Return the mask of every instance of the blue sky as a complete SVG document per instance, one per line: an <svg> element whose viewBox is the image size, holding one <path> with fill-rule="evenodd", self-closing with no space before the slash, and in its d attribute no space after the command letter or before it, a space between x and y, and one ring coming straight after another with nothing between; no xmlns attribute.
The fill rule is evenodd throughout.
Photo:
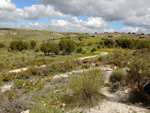
<svg viewBox="0 0 150 113"><path fill-rule="evenodd" d="M150 29L150 12L149 7L150 3L146 0L141 1L139 0L104 0L98 0L100 1L94 0L75 0L77 1L71 0L16 0L1 0L0 5L0 27L20 28L27 29L33 29L46 30L66 32L87 32L92 33L97 32L101 33L102 32L134 32L141 33L139 32L149 33Z"/></svg>

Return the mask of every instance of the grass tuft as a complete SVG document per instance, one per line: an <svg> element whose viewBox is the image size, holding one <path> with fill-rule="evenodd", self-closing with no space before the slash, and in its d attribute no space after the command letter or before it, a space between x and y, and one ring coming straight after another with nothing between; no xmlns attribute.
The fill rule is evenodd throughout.
<svg viewBox="0 0 150 113"><path fill-rule="evenodd" d="M78 107L91 107L97 104L98 101L102 99L102 94L101 96L100 89L102 88L104 81L104 77L102 73L101 74L101 70L95 69L91 70L90 70L87 72L83 71L85 72L81 73L78 75L71 77L69 81L70 89L71 89L73 93L72 98L73 106Z"/></svg>

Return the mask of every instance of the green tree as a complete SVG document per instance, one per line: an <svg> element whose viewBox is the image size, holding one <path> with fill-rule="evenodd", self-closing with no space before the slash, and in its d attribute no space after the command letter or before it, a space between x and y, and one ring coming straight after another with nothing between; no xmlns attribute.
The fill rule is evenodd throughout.
<svg viewBox="0 0 150 113"><path fill-rule="evenodd" d="M44 52L45 57L46 56L49 50L47 43L46 44L45 42L41 44L40 49L43 53Z"/></svg>
<svg viewBox="0 0 150 113"><path fill-rule="evenodd" d="M60 49L58 44L56 44L49 42L45 42L41 44L40 48L43 53L44 51L44 55L48 55L47 54L49 55L54 53L54 54L58 55L60 53Z"/></svg>
<svg viewBox="0 0 150 113"><path fill-rule="evenodd" d="M53 44L52 47L52 53L55 53L57 56L60 52L60 49L58 44Z"/></svg>
<svg viewBox="0 0 150 113"><path fill-rule="evenodd" d="M12 41L10 44L10 49L13 50L17 50L17 41Z"/></svg>
<svg viewBox="0 0 150 113"><path fill-rule="evenodd" d="M113 47L115 43L112 39L106 39L104 42L105 46L109 48L113 48Z"/></svg>
<svg viewBox="0 0 150 113"><path fill-rule="evenodd" d="M75 51L76 45L76 43L72 40L61 40L59 43L60 50L61 50L63 54L70 54Z"/></svg>
<svg viewBox="0 0 150 113"><path fill-rule="evenodd" d="M10 44L11 51L12 50L17 50L21 51L24 50L28 50L29 46L28 42L20 41L12 41Z"/></svg>
<svg viewBox="0 0 150 113"><path fill-rule="evenodd" d="M67 46L67 40L63 40L65 39L61 40L59 43L59 46L61 51L65 51L65 50Z"/></svg>
<svg viewBox="0 0 150 113"><path fill-rule="evenodd" d="M37 45L35 41L32 40L30 43L30 45L31 49L35 48L36 44Z"/></svg>
<svg viewBox="0 0 150 113"><path fill-rule="evenodd" d="M74 41L72 40L68 40L67 43L66 51L64 51L68 54L70 54L75 51L76 45Z"/></svg>

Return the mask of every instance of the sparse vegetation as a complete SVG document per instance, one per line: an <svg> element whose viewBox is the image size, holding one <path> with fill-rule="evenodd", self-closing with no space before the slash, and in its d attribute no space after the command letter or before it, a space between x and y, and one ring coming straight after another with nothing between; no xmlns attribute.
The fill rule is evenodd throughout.
<svg viewBox="0 0 150 113"><path fill-rule="evenodd" d="M93 34L83 33L62 33L46 31L30 30L8 29L0 29L0 33L2 30L4 35L0 35L1 40L0 45L0 93L1 97L0 102L0 112L5 113L21 113L21 112L29 109L31 113L52 112L67 112L77 107L92 107L100 102L104 96L101 93L101 89L104 85L102 92L106 88L121 92L126 88L131 88L129 100L131 103L138 102L149 104L150 100L150 96L144 93L143 88L149 81L150 53L150 47L149 34L119 33L97 33ZM109 66L114 70L110 78L110 83L104 83L105 73L111 72L107 70L104 72L96 69L104 68ZM16 73L8 72L12 70L20 69L24 68L28 70ZM101 52L108 52L109 54L105 56L100 56ZM99 55L98 57L87 57L93 55ZM84 69L84 73L76 73L82 71ZM57 80L53 75L56 75Z"/></svg>

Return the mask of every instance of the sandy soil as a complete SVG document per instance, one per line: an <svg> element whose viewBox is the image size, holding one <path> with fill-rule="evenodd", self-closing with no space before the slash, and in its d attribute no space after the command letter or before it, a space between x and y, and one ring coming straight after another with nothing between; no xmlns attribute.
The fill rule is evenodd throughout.
<svg viewBox="0 0 150 113"><path fill-rule="evenodd" d="M100 55L92 55L94 56L90 56L78 58L78 60L83 60L87 58L90 58L88 59L98 57ZM103 56L108 55L108 52L101 52L101 56Z"/></svg>
<svg viewBox="0 0 150 113"><path fill-rule="evenodd" d="M138 106L130 105L123 103L119 102L122 101L126 100L128 97L128 91L124 90L125 91L118 91L115 93L111 93L110 94L109 89L108 87L104 87L101 91L103 95L105 95L107 99L103 101L100 103L99 104L99 105L87 111L87 113L150 113L150 110L142 108L143 107ZM108 71L108 67L107 67L106 71L105 75L106 73L106 79L105 83L107 83L110 76L112 72L111 67ZM105 67L102 68L105 69Z"/></svg>

